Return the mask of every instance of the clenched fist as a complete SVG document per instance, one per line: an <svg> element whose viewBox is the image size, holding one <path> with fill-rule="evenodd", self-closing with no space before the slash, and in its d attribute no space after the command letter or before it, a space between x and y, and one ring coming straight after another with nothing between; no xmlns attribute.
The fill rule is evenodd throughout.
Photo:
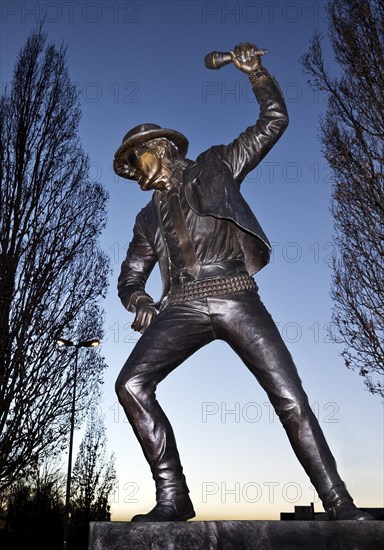
<svg viewBox="0 0 384 550"><path fill-rule="evenodd" d="M151 299L146 296L142 296L137 300L136 307L136 315L134 320L131 326L132 329L141 333L145 331L157 315L157 312L155 308L151 303Z"/></svg>
<svg viewBox="0 0 384 550"><path fill-rule="evenodd" d="M241 43L233 48L230 53L231 53L233 63L238 69L247 74L251 73L253 71L261 68L261 62L260 55L265 52L258 49L254 44L248 43Z"/></svg>

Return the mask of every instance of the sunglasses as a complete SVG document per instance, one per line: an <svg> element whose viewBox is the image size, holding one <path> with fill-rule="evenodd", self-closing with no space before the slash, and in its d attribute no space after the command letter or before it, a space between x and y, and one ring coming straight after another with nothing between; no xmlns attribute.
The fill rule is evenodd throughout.
<svg viewBox="0 0 384 550"><path fill-rule="evenodd" d="M137 147L133 148L129 153L127 158L129 163L134 169L137 168L137 165L140 158L145 152L150 151L155 151L158 145L153 143L153 144L149 142Z"/></svg>

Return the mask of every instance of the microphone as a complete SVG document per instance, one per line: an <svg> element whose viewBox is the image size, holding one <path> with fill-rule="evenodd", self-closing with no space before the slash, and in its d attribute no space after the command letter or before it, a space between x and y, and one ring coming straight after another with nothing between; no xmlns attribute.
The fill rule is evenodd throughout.
<svg viewBox="0 0 384 550"><path fill-rule="evenodd" d="M227 52L221 52L215 51L206 55L204 59L205 66L209 69L219 69L224 66L232 62L232 58L231 53ZM255 55L263 55L267 53L267 50L263 49L259 49L255 51Z"/></svg>

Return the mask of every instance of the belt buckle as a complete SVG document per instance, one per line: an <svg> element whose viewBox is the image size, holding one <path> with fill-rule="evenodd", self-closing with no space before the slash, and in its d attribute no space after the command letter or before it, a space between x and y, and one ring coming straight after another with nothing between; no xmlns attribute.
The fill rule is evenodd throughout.
<svg viewBox="0 0 384 550"><path fill-rule="evenodd" d="M192 275L185 269L184 269L178 273L178 281L180 285L186 285L191 283L196 282L197 279Z"/></svg>
<svg viewBox="0 0 384 550"><path fill-rule="evenodd" d="M186 275L185 271L181 271L179 274L178 279L180 284L183 285L186 281Z"/></svg>

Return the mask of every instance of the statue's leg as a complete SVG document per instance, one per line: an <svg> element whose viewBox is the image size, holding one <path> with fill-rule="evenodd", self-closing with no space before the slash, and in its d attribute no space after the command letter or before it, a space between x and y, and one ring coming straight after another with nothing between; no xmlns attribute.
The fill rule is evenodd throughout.
<svg viewBox="0 0 384 550"><path fill-rule="evenodd" d="M197 350L214 339L205 301L171 305L161 312L140 338L120 373L116 382L116 391L121 404L140 444L151 469L156 486L156 498L158 505L150 514L135 517L133 521L167 521L186 519L194 516L193 508L188 496L188 491L173 431L169 421L156 399L155 392L158 383ZM171 508L166 504L173 501ZM172 507L177 509L172 513Z"/></svg>
<svg viewBox="0 0 384 550"><path fill-rule="evenodd" d="M217 337L226 340L254 375L267 393L270 400L285 429L293 449L319 495L325 508L333 519L374 519L369 515L355 510L352 499L338 473L335 461L319 424L310 406L293 360L272 318L260 300L258 293L253 291L233 294L230 300L214 300L215 304L211 303L211 311L216 313L213 325Z"/></svg>

